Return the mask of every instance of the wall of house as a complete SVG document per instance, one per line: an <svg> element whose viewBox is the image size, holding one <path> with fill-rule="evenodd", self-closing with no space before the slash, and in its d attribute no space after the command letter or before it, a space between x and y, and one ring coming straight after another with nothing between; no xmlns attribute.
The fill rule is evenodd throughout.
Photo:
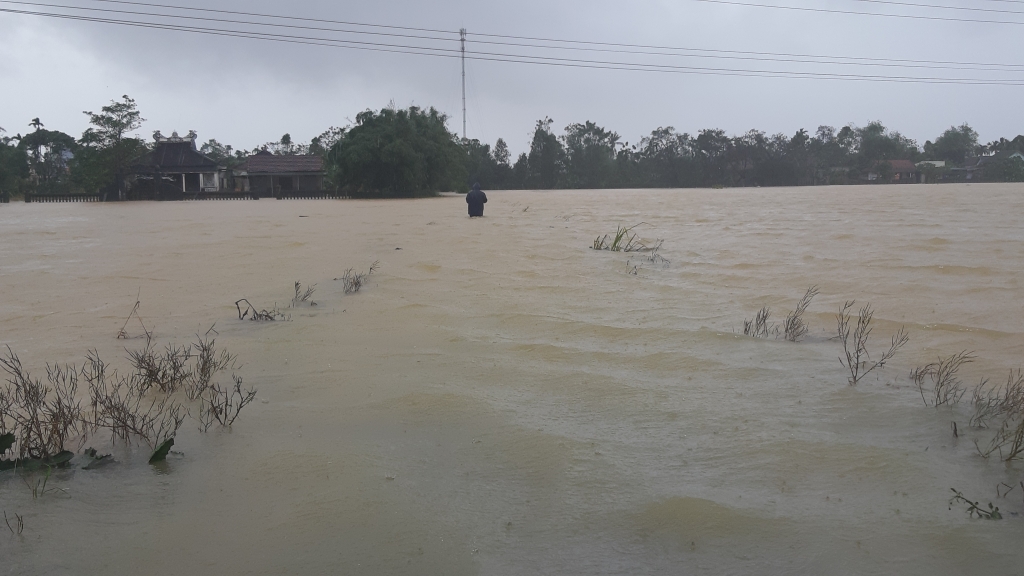
<svg viewBox="0 0 1024 576"><path fill-rule="evenodd" d="M323 177L318 175L314 176L305 176L299 177L299 190L304 191L322 191L323 187Z"/></svg>
<svg viewBox="0 0 1024 576"><path fill-rule="evenodd" d="M269 197L273 195L272 180L270 176L256 176L250 175L248 179L249 183L249 191L261 197Z"/></svg>
<svg viewBox="0 0 1024 576"><path fill-rule="evenodd" d="M262 197L271 197L280 192L318 192L323 190L323 177L318 175L308 176L270 176L264 175L256 176L250 175L248 179L250 191Z"/></svg>

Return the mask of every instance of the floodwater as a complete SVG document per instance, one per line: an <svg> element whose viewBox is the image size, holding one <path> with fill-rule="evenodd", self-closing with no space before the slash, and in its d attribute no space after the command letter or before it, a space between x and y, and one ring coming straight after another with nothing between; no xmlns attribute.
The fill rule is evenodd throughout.
<svg viewBox="0 0 1024 576"><path fill-rule="evenodd" d="M114 338L139 294L141 315L160 345L185 342L215 325L217 345L239 356L236 373L260 392L232 428L202 434L187 420L167 464L150 467L144 450L127 451L101 436L86 444L114 453L119 462L103 469L57 471L38 500L19 476L0 474L0 508L25 518L22 537L0 531L0 574L785 574L1022 574L1024 466L978 457L973 441L987 436L967 427L969 409L927 408L907 377L913 367L965 349L978 355L961 375L972 384L984 376L997 383L1024 363L1024 185L947 185L664 191L491 192L485 218L469 220L461 197L400 201L291 201L0 205L0 337L38 377L48 362L80 362L90 348L124 371L124 349L144 342ZM870 351L878 355L901 325L911 340L888 366L851 387L840 363L834 313L852 298L876 308ZM768 304L780 322L810 284L821 288L806 316L811 332L801 343L742 337L742 322ZM662 240L667 267L643 261L644 255L591 251L594 237L637 223L645 241ZM238 321L234 302L243 296L259 307L281 306L292 319L273 323ZM1005 512L1002 521L970 519L962 505L949 510L950 487ZM359 294L344 295L339 278L347 268L366 269L376 260L380 266ZM295 280L316 285L315 306L288 308ZM1000 482L1018 488L997 499Z"/></svg>

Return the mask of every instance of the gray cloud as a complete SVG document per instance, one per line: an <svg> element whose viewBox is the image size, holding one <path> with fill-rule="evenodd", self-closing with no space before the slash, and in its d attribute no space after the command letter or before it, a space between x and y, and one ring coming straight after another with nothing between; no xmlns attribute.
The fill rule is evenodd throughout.
<svg viewBox="0 0 1024 576"><path fill-rule="evenodd" d="M360 111L388 104L435 106L452 116L451 128L461 129L459 60L289 44L0 14L0 72L6 86L0 93L0 124L10 132L25 131L29 120L39 115L49 127L76 134L86 128L82 110L94 110L124 93L135 97L148 121L144 130L199 130L200 136L248 148L290 132L295 139L307 140L330 125L344 125ZM878 120L924 143L952 124L968 121L987 140L1024 132L1024 114L1019 105L1024 87L921 85L631 72L472 61L468 63L469 136L493 143L500 135L517 151L525 150L534 121L550 115L558 126L591 119L634 142L658 126L672 125L682 132L714 127L738 134L754 127L771 133ZM500 51L508 48L472 44L473 32L733 50L1022 64L1015 44L1024 27L798 13L679 0L485 3L452 0L431 3L394 0L369 3L316 1L294 2L215 0L201 4L205 7L451 30L465 26L471 34L470 49ZM861 69L827 64L813 71L979 77L987 74L970 70ZM704 59L673 59L671 63L713 67L812 70L790 64ZM612 54L586 53L569 57L600 59L622 58ZM1024 72L988 73L989 77L1024 78ZM777 0L790 5L820 6L807 0ZM834 2L838 8L869 9L852 2ZM74 5L119 7L75 0ZM282 29L278 33L320 34Z"/></svg>

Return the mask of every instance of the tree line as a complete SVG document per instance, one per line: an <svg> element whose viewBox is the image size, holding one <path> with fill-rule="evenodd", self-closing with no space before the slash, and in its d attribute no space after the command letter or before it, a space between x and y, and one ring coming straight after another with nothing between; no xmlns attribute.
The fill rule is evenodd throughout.
<svg viewBox="0 0 1024 576"><path fill-rule="evenodd" d="M570 123L559 136L552 131L553 120L546 118L536 123L529 151L510 161L507 144L500 138L493 148L476 140L463 141L467 172L484 187L493 189L654 188L833 185L862 183L872 171L884 181L891 176L891 161L906 160L916 163L925 160L946 162L944 167L927 166L931 181L956 178L951 168L963 165L968 159L1001 151L1024 151L1024 135L981 144L977 132L966 124L951 127L923 146L876 121L863 126L820 126L812 135L803 129L790 136L751 130L740 136L730 136L720 129L703 129L695 135L677 132L673 127L660 127L634 145L622 141L619 135L592 122ZM1013 158L987 165L981 176L986 181L1024 181L1024 160Z"/></svg>
<svg viewBox="0 0 1024 576"><path fill-rule="evenodd" d="M528 150L513 160L506 141L499 138L493 147L478 140L460 138L447 128L448 117L433 108L398 109L392 105L381 110L361 112L351 126L329 128L308 143L294 142L289 134L251 150L235 149L211 138L198 149L230 170L240 164L252 153L263 150L276 154L315 154L323 156L328 185L359 197L404 197L430 195L443 191L466 191L474 181L486 189L554 189L667 188L859 184L872 171L883 181L892 176L891 161L945 161L946 167L925 166L930 181L955 178L951 169L976 157L1006 151L1024 152L1024 135L981 144L977 132L968 125L953 126L923 146L876 121L863 126L820 127L812 134L802 129L790 136L753 130L734 137L719 129L703 129L694 135L678 132L672 127L659 127L636 143L623 142L619 134L590 121L568 124L558 136L551 118L537 121ZM31 120L28 133L10 136L0 127L0 194L90 192L124 192L131 187L131 166L152 144L131 134L145 123L133 99L124 96L95 112L86 111L90 127L78 138L47 128L39 118ZM1002 158L987 164L980 174L981 181L1024 182L1024 159Z"/></svg>

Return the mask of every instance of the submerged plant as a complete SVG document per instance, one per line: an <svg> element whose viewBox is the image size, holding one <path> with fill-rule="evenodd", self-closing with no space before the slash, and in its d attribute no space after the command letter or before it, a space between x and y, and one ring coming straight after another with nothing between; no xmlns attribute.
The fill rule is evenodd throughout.
<svg viewBox="0 0 1024 576"><path fill-rule="evenodd" d="M345 294L352 294L357 292L361 289L368 277L372 275L380 266L380 261L374 261L371 265L366 273L358 273L352 268L346 269L342 276L338 278L334 278L335 281L339 280L343 280L343 289Z"/></svg>
<svg viewBox="0 0 1024 576"><path fill-rule="evenodd" d="M976 517L980 519L996 520L1003 519L998 507L995 507L992 503L988 503L988 509L982 508L977 501L972 501L964 496L962 493L954 488L950 488L955 495L949 500L949 508L951 511L954 504L962 504L967 506L967 511L970 517Z"/></svg>
<svg viewBox="0 0 1024 576"><path fill-rule="evenodd" d="M13 449L17 458L38 460L55 457L65 451L69 440L80 434L82 407L78 397L78 372L73 366L47 365L47 384L31 377L11 348L7 346L7 355L0 357L0 366L8 375L6 386L0 389L0 436L7 439L2 443L8 445L5 451ZM13 434L14 442L9 440Z"/></svg>
<svg viewBox="0 0 1024 576"><path fill-rule="evenodd" d="M253 389L243 390L241 377L231 375L235 385L230 388L223 388L216 384L210 388L208 394L201 399L200 414L200 430L206 431L214 420L226 427L231 426L238 416L243 408L255 399L257 391Z"/></svg>
<svg viewBox="0 0 1024 576"><path fill-rule="evenodd" d="M877 361L871 362L867 348L867 344L872 331L871 323L873 318L873 311L869 303L859 310L856 327L851 329L851 311L856 301L847 301L837 316L837 324L838 336L843 345L845 358L840 357L840 363L850 372L849 385L855 385L865 376L877 368L882 367L910 340L903 327L892 337L890 348L881 355Z"/></svg>
<svg viewBox="0 0 1024 576"><path fill-rule="evenodd" d="M310 301L311 296L316 290L316 284L308 285L304 291L301 282L297 281L294 284L294 296L292 302L293 307L305 302ZM311 305L315 305L315 302L311 302Z"/></svg>
<svg viewBox="0 0 1024 576"><path fill-rule="evenodd" d="M628 227L618 226L614 236L609 242L609 235L599 236L595 239L592 248L595 250L603 250L615 252L638 252L650 250L641 240L640 242L638 235L632 231L643 223Z"/></svg>
<svg viewBox="0 0 1024 576"><path fill-rule="evenodd" d="M966 392L967 388L957 375L960 368L965 364L973 362L976 358L972 352L964 350L945 359L941 358L936 362L914 369L910 376L918 388L925 405L938 407L944 405L954 405L958 403ZM925 392L925 380L930 380L932 384L930 404ZM985 385L983 381L978 387L981 388Z"/></svg>
<svg viewBox="0 0 1024 576"><path fill-rule="evenodd" d="M798 303L795 310L788 315L784 323L785 340L796 342L808 332L808 328L802 317L809 306L812 300L819 292L817 286L812 286L807 289L804 295Z"/></svg>
<svg viewBox="0 0 1024 576"><path fill-rule="evenodd" d="M986 387L987 381L983 381L972 393L972 400L975 410L969 423L971 427L982 428L987 427L989 421L1001 418L1013 417L1024 413L1024 375L1019 368L1018 370L1010 372L1006 384L1000 388L990 389Z"/></svg>
<svg viewBox="0 0 1024 576"><path fill-rule="evenodd" d="M766 338L773 334L778 334L778 327L770 323L771 310L767 305L758 312L753 320L744 320L743 335L756 338Z"/></svg>
<svg viewBox="0 0 1024 576"><path fill-rule="evenodd" d="M12 526L10 520L7 515L5 510L3 513L5 522L10 531L14 534L19 536L23 533L24 529L24 517L14 512L15 524L16 528Z"/></svg>
<svg viewBox="0 0 1024 576"><path fill-rule="evenodd" d="M265 309L257 310L247 299L243 298L235 302L239 320L243 320L247 319L258 322L267 321L287 320L291 318L279 310L276 306L270 310ZM243 308L240 304L244 302L247 306Z"/></svg>
<svg viewBox="0 0 1024 576"><path fill-rule="evenodd" d="M139 297L137 295L137 299L131 311L124 324L117 334L117 339L129 339L130 337L126 329L132 318L136 318L142 329L144 334L148 339L152 339L152 332L148 329L146 327L139 313L139 309L141 304Z"/></svg>

